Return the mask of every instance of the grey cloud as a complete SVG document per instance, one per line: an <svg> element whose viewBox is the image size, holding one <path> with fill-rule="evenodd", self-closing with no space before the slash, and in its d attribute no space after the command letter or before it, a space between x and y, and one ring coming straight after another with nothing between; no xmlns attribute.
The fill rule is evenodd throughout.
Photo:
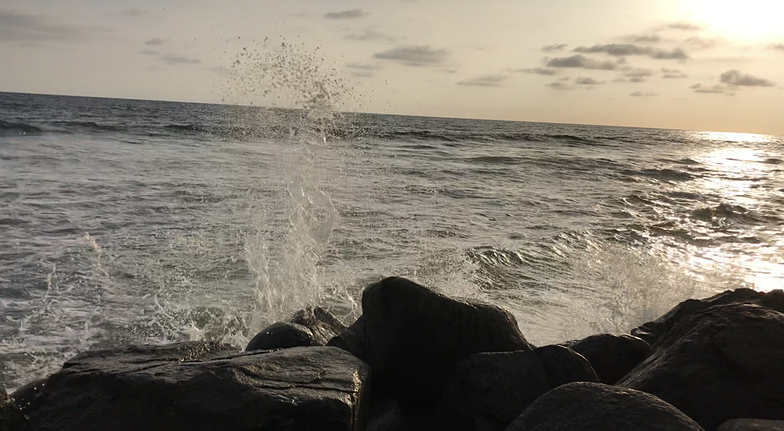
<svg viewBox="0 0 784 431"><path fill-rule="evenodd" d="M159 38L155 38L145 41L144 44L146 46L160 46L165 44L167 42L163 39Z"/></svg>
<svg viewBox="0 0 784 431"><path fill-rule="evenodd" d="M770 49L779 50L780 50L784 51L784 43L780 43L778 44L774 44L770 46Z"/></svg>
<svg viewBox="0 0 784 431"><path fill-rule="evenodd" d="M662 41L661 37L657 35L638 35L634 36L629 36L628 40L639 43L658 43Z"/></svg>
<svg viewBox="0 0 784 431"><path fill-rule="evenodd" d="M187 58L189 57L171 55L167 54L160 57L158 59L165 63L170 65L189 64L198 64L202 62L197 59Z"/></svg>
<svg viewBox="0 0 784 431"><path fill-rule="evenodd" d="M496 87L501 86L508 80L508 76L502 75L482 75L484 76L475 77L467 80L461 81L456 84L460 85L471 86Z"/></svg>
<svg viewBox="0 0 784 431"><path fill-rule="evenodd" d="M399 61L406 65L413 66L422 66L439 64L445 61L449 57L449 52L444 49L434 49L428 46L403 46L384 51L373 55L374 58Z"/></svg>
<svg viewBox="0 0 784 431"><path fill-rule="evenodd" d="M686 78L689 76L682 72L678 69L675 69L661 68L662 78L669 79L679 79Z"/></svg>
<svg viewBox="0 0 784 431"><path fill-rule="evenodd" d="M132 17L136 17L143 16L148 14L148 12L144 10L136 8L132 8L130 9L126 9L120 12L120 15L123 16Z"/></svg>
<svg viewBox="0 0 784 431"><path fill-rule="evenodd" d="M708 94L725 94L730 96L734 95L730 88L722 85L714 85L710 87L706 87L698 83L690 87L695 93Z"/></svg>
<svg viewBox="0 0 784 431"><path fill-rule="evenodd" d="M586 77L579 77L575 79L575 83L579 85L598 85L603 84L603 82L597 81L592 78Z"/></svg>
<svg viewBox="0 0 784 431"><path fill-rule="evenodd" d="M556 75L559 71L556 69L540 68L525 68L523 69L515 69L510 71L512 72L519 73L536 74L549 76Z"/></svg>
<svg viewBox="0 0 784 431"><path fill-rule="evenodd" d="M702 30L701 26L692 23L684 22L678 23L673 23L659 27L659 30L671 30L692 31L697 31Z"/></svg>
<svg viewBox="0 0 784 431"><path fill-rule="evenodd" d="M691 46L696 49L703 49L703 50L712 48L718 44L718 40L714 39L706 39L698 37L690 37L683 42Z"/></svg>
<svg viewBox="0 0 784 431"><path fill-rule="evenodd" d="M353 19L360 18L369 14L361 9L353 9L337 12L333 12L324 14L324 17L331 19Z"/></svg>
<svg viewBox="0 0 784 431"><path fill-rule="evenodd" d="M559 51L564 49L569 45L565 44L552 44L554 45L550 45L542 47L541 50L545 52L550 52Z"/></svg>
<svg viewBox="0 0 784 431"><path fill-rule="evenodd" d="M345 67L353 70L353 75L359 77L374 77L374 71L377 70L382 69L382 67L378 65L372 64L348 63Z"/></svg>
<svg viewBox="0 0 784 431"><path fill-rule="evenodd" d="M635 68L626 72L622 77L615 80L617 82L627 82L638 83L645 82L646 78L654 75L653 71L649 69L639 68Z"/></svg>
<svg viewBox="0 0 784 431"><path fill-rule="evenodd" d="M620 57L624 56L639 55L647 56L654 59L687 59L688 57L684 51L679 48L668 51L662 49L636 45L634 44L607 44L605 45L595 45L592 47L577 47L572 51L583 53L605 53L614 56Z"/></svg>
<svg viewBox="0 0 784 431"><path fill-rule="evenodd" d="M565 83L560 81L556 81L548 84L545 84L546 87L549 87L556 90L570 90L574 89L574 87Z"/></svg>
<svg viewBox="0 0 784 431"><path fill-rule="evenodd" d="M396 39L386 34L384 34L376 31L372 29L366 29L360 34L352 34L345 37L347 39L361 41L380 40L393 41Z"/></svg>
<svg viewBox="0 0 784 431"><path fill-rule="evenodd" d="M730 70L720 75L720 82L724 84L735 86L754 86L771 87L775 85L774 83L766 79L758 78L748 74L744 74L737 70Z"/></svg>
<svg viewBox="0 0 784 431"><path fill-rule="evenodd" d="M158 55L160 52L158 50L154 50L146 49L148 50L144 50L140 51L141 54L155 56L153 55Z"/></svg>
<svg viewBox="0 0 784 431"><path fill-rule="evenodd" d="M657 97L658 95L657 93L649 92L636 91L632 93L631 92L630 96L635 97Z"/></svg>
<svg viewBox="0 0 784 431"><path fill-rule="evenodd" d="M546 65L549 67L560 68L579 68L599 70L615 70L620 69L623 62L621 61L616 62L610 61L600 61L583 56L578 54L573 56L568 57L554 58L549 60Z"/></svg>
<svg viewBox="0 0 784 431"><path fill-rule="evenodd" d="M90 27L50 23L46 16L38 15L31 15L23 14L8 10L0 10L0 42L33 42L59 40L71 40L86 37L97 31L106 31L106 29L101 27Z"/></svg>

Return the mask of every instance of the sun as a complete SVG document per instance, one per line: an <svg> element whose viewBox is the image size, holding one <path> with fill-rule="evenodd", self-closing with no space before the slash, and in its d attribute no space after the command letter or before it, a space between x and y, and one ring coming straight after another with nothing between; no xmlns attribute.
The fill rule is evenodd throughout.
<svg viewBox="0 0 784 431"><path fill-rule="evenodd" d="M781 20L784 15L784 1L778 0L690 0L680 3L683 12L693 20L705 25L707 29L727 38L752 42L766 42L777 41L784 37L784 30L781 24Z"/></svg>

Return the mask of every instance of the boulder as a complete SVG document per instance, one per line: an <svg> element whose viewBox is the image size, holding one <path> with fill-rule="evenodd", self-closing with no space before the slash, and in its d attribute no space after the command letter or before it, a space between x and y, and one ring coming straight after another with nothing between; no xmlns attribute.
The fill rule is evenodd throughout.
<svg viewBox="0 0 784 431"><path fill-rule="evenodd" d="M51 376L39 395L33 399L27 412L31 429L43 431L92 430L130 431L269 430L364 430L369 374L368 366L342 349L327 347L298 347L282 350L239 353L227 346L210 343L182 343L162 347L150 346L125 349L87 352L67 362L61 371Z"/></svg>
<svg viewBox="0 0 784 431"><path fill-rule="evenodd" d="M366 431L433 431L438 429L431 414L405 408L395 401L388 398L383 398L379 400L372 400L371 412L368 421Z"/></svg>
<svg viewBox="0 0 784 431"><path fill-rule="evenodd" d="M653 351L650 345L645 341L637 337L624 334L620 335L604 334L599 334L575 341L570 341L563 344L586 358L597 374L601 383L614 384L647 358Z"/></svg>
<svg viewBox="0 0 784 431"><path fill-rule="evenodd" d="M717 431L784 431L784 421L778 421L755 419L734 419L721 424Z"/></svg>
<svg viewBox="0 0 784 431"><path fill-rule="evenodd" d="M278 322L269 326L254 336L245 348L245 351L264 350L317 345L311 330L304 326L295 323L285 322Z"/></svg>
<svg viewBox="0 0 784 431"><path fill-rule="evenodd" d="M576 382L563 385L546 393L529 406L505 431L630 431L704 431L700 426L676 408L652 395L643 392L597 383Z"/></svg>
<svg viewBox="0 0 784 431"><path fill-rule="evenodd" d="M18 431L24 429L26 420L22 413L15 403L13 399L9 397L4 389L0 387L0 431Z"/></svg>
<svg viewBox="0 0 784 431"><path fill-rule="evenodd" d="M713 307L680 321L657 342L657 349L650 357L617 383L617 385L650 393L670 403L692 418L707 430L712 431L725 421L735 418L752 418L784 420L784 323L784 313L753 304L738 303Z"/></svg>
<svg viewBox="0 0 784 431"><path fill-rule="evenodd" d="M680 303L668 312L654 321L645 323L631 331L632 335L639 337L652 345L678 322L694 314L716 305L725 305L733 303L753 303L784 312L784 293L781 289L770 292L758 292L751 289L743 288L734 290L729 290L705 299L689 299Z"/></svg>
<svg viewBox="0 0 784 431"><path fill-rule="evenodd" d="M309 307L295 313L289 322L301 325L308 328L313 335L316 345L326 345L330 339L344 332L348 328L341 321L328 311L320 307Z"/></svg>
<svg viewBox="0 0 784 431"><path fill-rule="evenodd" d="M406 279L392 276L366 288L362 297L363 315L347 331L329 344L345 348L368 364L373 370L374 392L394 399L405 406L426 409L432 407L451 378L458 362L472 354L483 352L495 352L533 349L521 334L513 315L497 306L477 302L451 299Z"/></svg>
<svg viewBox="0 0 784 431"><path fill-rule="evenodd" d="M577 381L598 382L598 377L585 358L571 350L562 346L546 346L530 351L522 351L495 353L481 353L470 356L458 364L455 376L440 400L436 409L436 416L443 429L458 431L503 431L522 411L543 394L563 384Z"/></svg>

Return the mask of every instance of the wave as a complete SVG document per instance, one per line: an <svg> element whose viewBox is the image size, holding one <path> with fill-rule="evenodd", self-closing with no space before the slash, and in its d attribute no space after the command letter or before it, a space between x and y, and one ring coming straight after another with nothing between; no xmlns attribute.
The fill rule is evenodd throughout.
<svg viewBox="0 0 784 431"><path fill-rule="evenodd" d="M633 177L645 177L667 182L683 182L691 180L695 178L695 176L687 172L685 172L680 170L664 168L666 169L652 169L630 170L625 170L621 172L622 174Z"/></svg>
<svg viewBox="0 0 784 431"><path fill-rule="evenodd" d="M8 122L0 120L0 136L7 136L30 135L40 135L43 131L38 127L24 123L20 123Z"/></svg>

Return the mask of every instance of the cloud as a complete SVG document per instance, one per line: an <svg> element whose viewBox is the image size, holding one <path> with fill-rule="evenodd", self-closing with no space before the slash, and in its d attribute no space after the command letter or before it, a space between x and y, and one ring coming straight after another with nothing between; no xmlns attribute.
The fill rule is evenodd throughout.
<svg viewBox="0 0 784 431"><path fill-rule="evenodd" d="M163 39L159 38L155 38L145 41L144 44L146 46L160 46L165 44L167 42Z"/></svg>
<svg viewBox="0 0 784 431"><path fill-rule="evenodd" d="M657 43L662 42L662 38L657 35L630 35L625 37L621 38L621 40L628 41L634 43Z"/></svg>
<svg viewBox="0 0 784 431"><path fill-rule="evenodd" d="M682 49L678 48L669 51L657 48L636 45L634 44L607 44L605 45L595 45L592 47L577 47L572 51L583 53L605 53L614 56L619 57L635 55L643 55L655 59L675 59L680 60L690 58Z"/></svg>
<svg viewBox="0 0 784 431"><path fill-rule="evenodd" d="M661 71L662 75L662 78L667 79L681 79L686 78L689 76L678 69L674 69L662 68Z"/></svg>
<svg viewBox="0 0 784 431"><path fill-rule="evenodd" d="M360 34L351 34L344 37L347 39L359 41L384 40L389 41L393 41L396 39L386 34L384 34L376 31L372 29L366 29Z"/></svg>
<svg viewBox="0 0 784 431"><path fill-rule="evenodd" d="M202 62L198 59L194 59L182 56L178 56L166 54L159 57L159 61L160 60L165 63L170 65L191 64L198 64Z"/></svg>
<svg viewBox="0 0 784 431"><path fill-rule="evenodd" d="M434 49L428 46L403 46L384 51L373 55L373 58L393 60L401 62L406 65L413 66L422 66L439 64L445 61L449 57L449 52L444 49Z"/></svg>
<svg viewBox="0 0 784 431"><path fill-rule="evenodd" d="M46 16L40 15L33 15L23 14L7 10L0 10L0 42L30 42L53 41L71 40L86 37L97 31L107 31L107 29L100 27L94 27L78 26L63 24L56 24L50 23Z"/></svg>
<svg viewBox="0 0 784 431"><path fill-rule="evenodd" d="M599 85L603 84L603 82L597 81L592 78L586 77L579 77L575 79L575 83L579 85Z"/></svg>
<svg viewBox="0 0 784 431"><path fill-rule="evenodd" d="M324 14L324 17L331 19L358 19L369 14L361 9L352 9L338 12L333 12Z"/></svg>
<svg viewBox="0 0 784 431"><path fill-rule="evenodd" d="M558 74L558 69L538 68L524 68L522 69L514 69L509 71L515 73L519 73L536 74L550 76Z"/></svg>
<svg viewBox="0 0 784 431"><path fill-rule="evenodd" d="M770 49L784 51L784 43L780 43L778 44L774 44L770 46Z"/></svg>
<svg viewBox="0 0 784 431"><path fill-rule="evenodd" d="M703 27L696 24L685 22L680 22L678 23L671 23L657 28L657 31L668 30L693 31L699 31L703 29Z"/></svg>
<svg viewBox="0 0 784 431"><path fill-rule="evenodd" d="M630 96L635 97L657 97L658 95L657 93L649 92L636 91L632 93L631 92Z"/></svg>
<svg viewBox="0 0 784 431"><path fill-rule="evenodd" d="M565 44L555 44L551 45L548 45L541 48L542 51L546 52L550 52L559 51L564 49L569 45Z"/></svg>
<svg viewBox="0 0 784 431"><path fill-rule="evenodd" d="M712 48L718 44L718 39L706 39L698 37L690 37L683 42L696 49L700 49L704 50Z"/></svg>
<svg viewBox="0 0 784 431"><path fill-rule="evenodd" d="M456 83L459 85L471 86L494 87L503 86L503 84L510 78L505 75L484 75L476 77Z"/></svg>
<svg viewBox="0 0 784 431"><path fill-rule="evenodd" d="M735 86L752 86L771 87L775 85L775 83L765 79L755 77L748 74L744 74L737 70L730 70L720 75L720 82L724 84Z"/></svg>
<svg viewBox="0 0 784 431"><path fill-rule="evenodd" d="M599 70L616 70L621 68L623 61L614 62L612 61L600 61L583 56L578 54L573 56L568 57L554 58L549 60L546 65L547 67L560 68L579 68Z"/></svg>
<svg viewBox="0 0 784 431"><path fill-rule="evenodd" d="M126 9L120 12L121 17L122 16L131 17L136 17L143 16L148 14L148 11L136 8L129 8L131 9Z"/></svg>
<svg viewBox="0 0 784 431"><path fill-rule="evenodd" d="M729 87L721 85L715 85L708 87L703 86L699 83L691 86L690 88L694 90L695 93L708 94L725 94L730 96L734 96L734 93Z"/></svg>
<svg viewBox="0 0 784 431"><path fill-rule="evenodd" d="M573 86L560 81L556 81L548 84L545 84L546 87L549 87L556 90L571 90L575 88Z"/></svg>
<svg viewBox="0 0 784 431"><path fill-rule="evenodd" d="M626 72L622 77L615 80L617 82L627 82L638 83L645 82L646 78L654 75L654 71L649 69L641 68L635 68Z"/></svg>
<svg viewBox="0 0 784 431"><path fill-rule="evenodd" d="M378 70L383 68L379 65L371 64L351 63L347 63L345 67L353 70L353 75L359 77L374 77L374 71Z"/></svg>

